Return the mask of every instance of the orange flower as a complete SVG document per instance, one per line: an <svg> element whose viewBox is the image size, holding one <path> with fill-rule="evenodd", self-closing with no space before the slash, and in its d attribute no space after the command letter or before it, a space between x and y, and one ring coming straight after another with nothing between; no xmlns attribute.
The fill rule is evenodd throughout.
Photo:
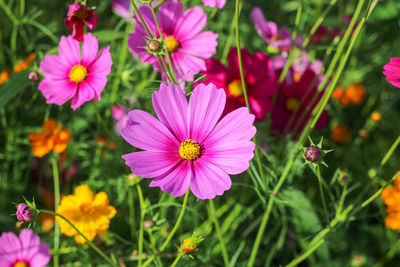
<svg viewBox="0 0 400 267"><path fill-rule="evenodd" d="M340 100L344 94L344 91L342 87L339 87L335 89L332 94L332 97L339 101L340 101Z"/></svg>
<svg viewBox="0 0 400 267"><path fill-rule="evenodd" d="M27 136L31 142L32 151L35 156L40 157L44 156L52 150L59 154L63 152L66 149L67 145L66 143L70 141L71 137L69 131L66 129L61 128L61 124L53 119L48 119L44 124L43 130L37 133L31 133Z"/></svg>
<svg viewBox="0 0 400 267"><path fill-rule="evenodd" d="M394 186L390 186L384 189L381 194L381 197L384 202L387 206L386 212L387 211L388 212L388 216L386 218L385 222L387 227L391 229L395 229L399 231L400 231L400 176L399 174L396 178Z"/></svg>
<svg viewBox="0 0 400 267"><path fill-rule="evenodd" d="M351 85L346 88L346 94L349 98L352 104L358 106L356 105L360 105L363 101L365 95L365 91L364 87L360 84L354 84L356 85Z"/></svg>
<svg viewBox="0 0 400 267"><path fill-rule="evenodd" d="M14 72L18 73L23 71L27 69L32 63L35 59L36 58L36 54L34 53L30 53L25 59L20 62L15 66L14 67Z"/></svg>
<svg viewBox="0 0 400 267"><path fill-rule="evenodd" d="M331 138L336 142L341 143L345 143L349 141L351 136L350 135L350 129L345 125L341 124L337 124L332 130L331 134Z"/></svg>
<svg viewBox="0 0 400 267"><path fill-rule="evenodd" d="M0 86L6 82L9 78L10 74L10 69L7 69L3 71L0 74Z"/></svg>
<svg viewBox="0 0 400 267"><path fill-rule="evenodd" d="M111 149L115 149L116 147L116 143L111 141L109 141L105 138L101 136L100 135L97 139L97 142L101 145L106 146Z"/></svg>
<svg viewBox="0 0 400 267"><path fill-rule="evenodd" d="M378 111L373 111L371 114L371 120L376 123L377 123L381 120L382 116L380 112Z"/></svg>

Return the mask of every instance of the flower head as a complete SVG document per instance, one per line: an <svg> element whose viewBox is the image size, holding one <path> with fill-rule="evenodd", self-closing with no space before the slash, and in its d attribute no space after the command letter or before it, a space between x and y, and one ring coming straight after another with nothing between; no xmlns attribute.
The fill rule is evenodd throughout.
<svg viewBox="0 0 400 267"><path fill-rule="evenodd" d="M375 111L372 112L370 116L372 121L376 123L378 123L382 118L382 116L380 112L375 110Z"/></svg>
<svg viewBox="0 0 400 267"><path fill-rule="evenodd" d="M42 267L46 266L49 261L51 257L49 247L46 243L40 243L40 239L38 235L34 234L33 230L23 229L18 236L11 232L4 232L0 237L0 266L21 267Z"/></svg>
<svg viewBox="0 0 400 267"><path fill-rule="evenodd" d="M40 77L38 72L36 71L31 71L28 75L28 79L33 82L37 82L38 81Z"/></svg>
<svg viewBox="0 0 400 267"><path fill-rule="evenodd" d="M386 77L387 80L393 85L400 88L400 57L394 57L389 59L391 60L385 65L383 67L384 70L383 73Z"/></svg>
<svg viewBox="0 0 400 267"><path fill-rule="evenodd" d="M246 48L241 50L246 87L252 113L256 115L256 120L260 121L264 120L265 116L272 110L272 98L278 89L278 78L272 71L272 62L268 56L260 52L255 53L252 57ZM205 80L200 81L199 83L209 84L210 83L214 84L218 87L224 89L227 98L224 115L240 107L246 107L238 61L237 48L232 48L229 53L228 58L228 67L224 66L221 62L215 59L210 59L206 61L207 70L201 73L205 75Z"/></svg>
<svg viewBox="0 0 400 267"><path fill-rule="evenodd" d="M199 72L206 70L204 59L210 58L216 51L218 34L208 31L202 31L206 24L207 20L207 16L200 7L194 7L184 11L183 3L166 1L159 6L157 18L166 46L171 58L173 69L177 76L178 80L193 81L193 76ZM137 15L135 15L137 26L129 38L129 46L132 52L141 56L142 63L147 63L152 64L155 70L161 72L161 69L155 56L148 53L144 47L148 46L145 39L149 37ZM139 10L152 34L156 34L155 38L160 38L150 7L146 6L142 6Z"/></svg>
<svg viewBox="0 0 400 267"><path fill-rule="evenodd" d="M382 198L387 207L386 212L387 210L388 215L386 218L386 226L391 229L395 229L399 231L400 231L400 175L397 175L394 186L389 186L383 190L381 194L381 198Z"/></svg>
<svg viewBox="0 0 400 267"><path fill-rule="evenodd" d="M185 254L192 254L198 251L198 245L205 239L199 234L200 233L194 232L191 237L185 239L182 243L180 247L180 251Z"/></svg>
<svg viewBox="0 0 400 267"><path fill-rule="evenodd" d="M52 150L59 154L65 150L67 146L67 142L68 142L72 139L68 130L61 127L61 124L53 119L48 119L44 124L42 131L35 133L31 133L27 136L31 142L32 151L35 156L40 157L44 156Z"/></svg>
<svg viewBox="0 0 400 267"><path fill-rule="evenodd" d="M128 119L128 115L125 107L118 105L112 107L112 115L114 119L116 122L115 127L115 131L119 134L124 127L125 129Z"/></svg>
<svg viewBox="0 0 400 267"><path fill-rule="evenodd" d="M94 195L91 190L87 185L81 185L75 188L75 194L65 196L62 198L60 206L59 205L56 212L67 218L72 223L86 236L89 241L93 240L97 234L102 235L107 233L111 219L116 215L116 209L112 206L110 206L107 194L105 192L101 192ZM68 236L75 236L75 241L79 244L83 244L87 241L79 234L65 221L58 217L56 219L60 226L60 232Z"/></svg>
<svg viewBox="0 0 400 267"><path fill-rule="evenodd" d="M313 162L313 163L319 161L321 159L322 153L318 146L314 145L308 147L307 148L304 155L308 161Z"/></svg>
<svg viewBox="0 0 400 267"><path fill-rule="evenodd" d="M292 34L288 32L285 26L278 30L278 26L273 22L266 21L266 20L261 9L256 6L252 11L250 16L253 22L258 33L264 40L267 44L273 47L281 49L283 51L287 51L291 50L292 44ZM301 37L297 37L295 43L296 46L301 46L304 41Z"/></svg>
<svg viewBox="0 0 400 267"><path fill-rule="evenodd" d="M82 46L82 51L80 51L79 42L75 41L71 36L66 37L62 35L59 45L59 55L46 55L40 65L40 70L43 72L44 78L39 85L39 89L47 100L46 103L53 103L59 105L63 104L72 98L71 108L75 110L84 103L93 99L100 100L100 95L104 88L107 82L107 76L111 70L112 61L108 46L104 48L97 55L98 47L98 39L89 33L86 37L85 41Z"/></svg>
<svg viewBox="0 0 400 267"><path fill-rule="evenodd" d="M79 2L70 5L69 8L66 19L64 20L68 30L73 30L72 35L74 39L80 42L84 42L84 30L85 24L92 30L98 22L97 14L91 9L84 5Z"/></svg>
<svg viewBox="0 0 400 267"><path fill-rule="evenodd" d="M7 69L5 70L0 73L0 86L4 84L9 78L10 74L10 69Z"/></svg>
<svg viewBox="0 0 400 267"><path fill-rule="evenodd" d="M223 8L226 2L226 0L202 0L202 1L205 6L214 7L218 7L219 9Z"/></svg>
<svg viewBox="0 0 400 267"><path fill-rule="evenodd" d="M153 105L159 121L149 113L139 110L133 110L128 113L129 119L126 127L121 132L122 137L133 146L145 150L128 154L122 156L134 174L144 178L154 178L150 184L151 187L160 187L164 192L168 192L175 196L182 196L190 188L194 195L201 199L212 199L217 195L221 195L232 186L229 174L238 174L248 169L249 161L253 158L255 145L249 140L255 135L256 129L252 124L255 116L249 114L247 108L242 107L228 114L218 122L223 112L226 99L224 89L219 89L213 84L200 84L195 87L188 103L184 93L178 86L161 84L160 90L153 93Z"/></svg>
<svg viewBox="0 0 400 267"><path fill-rule="evenodd" d="M24 203L19 203L21 204L18 204L16 208L17 208L16 215L18 221L23 222L29 222L32 218L34 214L32 210L29 207L29 206Z"/></svg>
<svg viewBox="0 0 400 267"><path fill-rule="evenodd" d="M332 128L331 137L335 142L341 143L345 143L349 141L351 137L350 131L349 127L343 124L338 124Z"/></svg>

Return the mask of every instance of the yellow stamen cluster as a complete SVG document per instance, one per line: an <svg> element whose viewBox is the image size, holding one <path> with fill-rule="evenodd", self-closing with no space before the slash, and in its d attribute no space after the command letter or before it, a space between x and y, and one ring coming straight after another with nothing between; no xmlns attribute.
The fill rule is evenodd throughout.
<svg viewBox="0 0 400 267"><path fill-rule="evenodd" d="M242 96L243 94L243 88L242 83L240 79L236 79L231 82L230 82L228 86L228 91L229 89L230 94L236 97Z"/></svg>
<svg viewBox="0 0 400 267"><path fill-rule="evenodd" d="M89 215L93 213L94 209L94 208L91 203L83 203L80 205L80 209L83 214L85 214Z"/></svg>
<svg viewBox="0 0 400 267"><path fill-rule="evenodd" d="M300 103L300 102L297 98L291 97L289 98L288 98L285 104L286 109L290 111L295 111L298 107Z"/></svg>
<svg viewBox="0 0 400 267"><path fill-rule="evenodd" d="M184 141L186 142L182 142L179 148L179 154L183 159L190 160L194 160L198 158L200 156L201 152L201 148L199 144L195 141L190 140L192 139L188 139Z"/></svg>
<svg viewBox="0 0 400 267"><path fill-rule="evenodd" d="M88 74L87 69L83 66L78 64L78 65L73 66L70 71L69 75L69 79L73 82L79 83L83 81L87 76Z"/></svg>
<svg viewBox="0 0 400 267"><path fill-rule="evenodd" d="M171 52L175 52L179 47L179 43L178 40L176 40L173 36L169 36L165 38L165 44L167 48L168 52L173 53Z"/></svg>
<svg viewBox="0 0 400 267"><path fill-rule="evenodd" d="M16 262L13 266L14 267L29 267L28 263L24 261L20 261Z"/></svg>

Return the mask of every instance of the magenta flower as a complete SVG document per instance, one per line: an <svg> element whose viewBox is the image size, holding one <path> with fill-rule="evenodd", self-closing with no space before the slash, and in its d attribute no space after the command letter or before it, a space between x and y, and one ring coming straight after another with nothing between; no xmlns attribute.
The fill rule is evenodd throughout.
<svg viewBox="0 0 400 267"><path fill-rule="evenodd" d="M117 14L122 17L128 19L130 19L130 11L131 5L130 0L112 0L111 2L112 7ZM151 3L154 5L159 1L155 0ZM143 4L137 3L138 6L140 6Z"/></svg>
<svg viewBox="0 0 400 267"><path fill-rule="evenodd" d="M84 103L94 98L100 101L100 95L104 88L107 82L107 76L111 70L112 61L108 46L104 48L97 55L98 47L98 39L89 33L85 38L81 52L79 42L75 40L70 36L66 37L62 35L59 45L59 55L46 55L39 66L44 76L44 78L39 85L39 89L47 100L46 103L53 103L59 105L63 104L72 98L71 108L75 110Z"/></svg>
<svg viewBox="0 0 400 267"><path fill-rule="evenodd" d="M112 107L112 115L114 119L116 122L115 126L115 130L119 135L123 128L125 128L128 121L128 115L125 107L118 105Z"/></svg>
<svg viewBox="0 0 400 267"><path fill-rule="evenodd" d="M183 3L166 1L159 7L157 18L171 58L173 68L179 80L193 81L193 76L201 71L206 70L205 59L209 58L216 53L217 41L218 35L210 31L201 32L206 25L207 20L207 16L199 6L183 11ZM146 46L146 41L142 38L148 38L146 31L137 16L134 17L137 23L134 33L129 36L129 46L133 53L141 55L141 62L152 64L156 71L161 71L160 67L155 56L150 54L142 47ZM160 36L150 9L148 6L141 6L140 12L152 34L157 33L157 38Z"/></svg>
<svg viewBox="0 0 400 267"><path fill-rule="evenodd" d="M250 115L245 107L240 108L228 114L218 122L224 109L226 97L224 91L211 84L207 85L201 84L195 87L188 103L184 93L176 84L165 85L161 83L160 90L153 93L153 106L158 117L159 121L149 113L139 110L133 110L129 112L129 120L126 128L121 131L123 138L132 145L146 151L130 153L122 156L134 174L146 178L156 178L150 183L150 187L160 187L162 191L170 193L174 196L182 196L190 188L194 195L201 199L211 199L231 188L231 180L228 174L238 174L248 169L249 161L253 158L255 145L249 140L256 134L256 129L252 124L254 120L254 115Z"/></svg>
<svg viewBox="0 0 400 267"><path fill-rule="evenodd" d="M257 7L252 10L251 15L252 20L258 33L264 40L267 44L273 47L281 49L283 51L288 51L291 49L292 43L291 45L292 34L288 32L284 25L278 32L278 26L273 22L267 22L260 8ZM301 37L297 37L295 43L296 46L302 46L304 41Z"/></svg>
<svg viewBox="0 0 400 267"><path fill-rule="evenodd" d="M223 8L226 2L226 0L202 0L202 1L205 6L214 7L218 7L219 9Z"/></svg>
<svg viewBox="0 0 400 267"><path fill-rule="evenodd" d="M21 267L25 266L34 267L41 267L45 266L50 261L51 255L50 257L49 246L45 243L40 243L40 239L38 235L34 234L33 230L23 229L18 237L13 232L7 232L3 233L0 237L0 266L6 266Z"/></svg>
<svg viewBox="0 0 400 267"><path fill-rule="evenodd" d="M252 56L245 48L241 50L245 81L250 105L252 112L258 121L264 120L266 115L272 110L272 98L278 89L278 78L273 71L272 62L268 55L258 52ZM232 48L228 55L228 66L224 66L221 62L216 59L210 59L206 61L207 70L201 73L205 75L205 80L198 82L206 84L210 83L215 84L218 88L222 88L225 90L227 101L224 112L226 114L240 107L245 107L246 105L244 97L238 60L237 48Z"/></svg>
<svg viewBox="0 0 400 267"><path fill-rule="evenodd" d="M387 80L393 85L400 88L400 58L398 57L394 57L390 59L390 62L383 66L384 69L383 74L385 75Z"/></svg>
<svg viewBox="0 0 400 267"><path fill-rule="evenodd" d="M98 22L97 16L93 10L84 5L79 2L70 5L69 8L66 19L64 20L68 30L73 30L72 36L76 40L80 42L84 42L84 31L85 23L92 30Z"/></svg>
<svg viewBox="0 0 400 267"><path fill-rule="evenodd" d="M23 222L28 222L31 220L33 216L33 212L32 211L26 204L22 203L20 204L18 204L16 208L17 208L16 215L18 221Z"/></svg>

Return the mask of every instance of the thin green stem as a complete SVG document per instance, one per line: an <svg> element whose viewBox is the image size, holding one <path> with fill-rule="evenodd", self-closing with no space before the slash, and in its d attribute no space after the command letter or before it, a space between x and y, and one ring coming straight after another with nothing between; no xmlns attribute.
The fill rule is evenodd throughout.
<svg viewBox="0 0 400 267"><path fill-rule="evenodd" d="M143 256L143 245L144 225L145 207L144 200L142 190L139 183L137 183L136 186L138 194L139 199L140 213L140 225L139 229L138 252L138 267L142 266Z"/></svg>
<svg viewBox="0 0 400 267"><path fill-rule="evenodd" d="M135 0L130 0L133 7L136 12L136 13L139 18L139 20L140 20L148 35L151 37L152 35L143 18L139 11L139 10L135 2Z"/></svg>
<svg viewBox="0 0 400 267"><path fill-rule="evenodd" d="M179 254L174 261L171 266L171 267L175 267L184 254L185 253L179 253Z"/></svg>
<svg viewBox="0 0 400 267"><path fill-rule="evenodd" d="M400 137L399 135L388 151L385 155L380 164L380 168L382 168L384 166L391 156L400 143Z"/></svg>
<svg viewBox="0 0 400 267"><path fill-rule="evenodd" d="M136 233L135 214L134 198L133 193L133 188L131 185L128 190L128 194L129 202L128 201L129 209L129 220L132 243L136 238Z"/></svg>
<svg viewBox="0 0 400 267"><path fill-rule="evenodd" d="M54 190L54 206L55 214L60 203L60 191L59 180L58 161L55 155L51 155L51 161L53 174ZM60 230L59 225L57 221L55 221L54 228L54 249L55 253L53 257L53 260L54 266L59 266L59 255L58 255L60 236Z"/></svg>
<svg viewBox="0 0 400 267"><path fill-rule="evenodd" d="M38 211L42 213L48 214L59 217L69 224L78 234L82 236L89 245L90 246L101 256L113 266L118 266L113 260L102 252L95 244L88 240L86 236L72 223L65 217L62 215L52 211L41 209Z"/></svg>
<svg viewBox="0 0 400 267"><path fill-rule="evenodd" d="M225 267L229 267L230 266L229 259L225 244L221 231L216 214L214 205L212 199L209 200L210 215L214 223L217 234L220 244L223 258Z"/></svg>
<svg viewBox="0 0 400 267"><path fill-rule="evenodd" d="M327 225L329 225L330 224L328 212L327 208L323 191L322 180L322 178L320 168L320 164L318 164L317 167L317 175L319 186L319 188L321 199L323 206L325 217Z"/></svg>
<svg viewBox="0 0 400 267"><path fill-rule="evenodd" d="M340 214L343 209L344 205L345 198L347 194L347 184L345 184L343 190L339 201L339 205L336 213L339 214Z"/></svg>

